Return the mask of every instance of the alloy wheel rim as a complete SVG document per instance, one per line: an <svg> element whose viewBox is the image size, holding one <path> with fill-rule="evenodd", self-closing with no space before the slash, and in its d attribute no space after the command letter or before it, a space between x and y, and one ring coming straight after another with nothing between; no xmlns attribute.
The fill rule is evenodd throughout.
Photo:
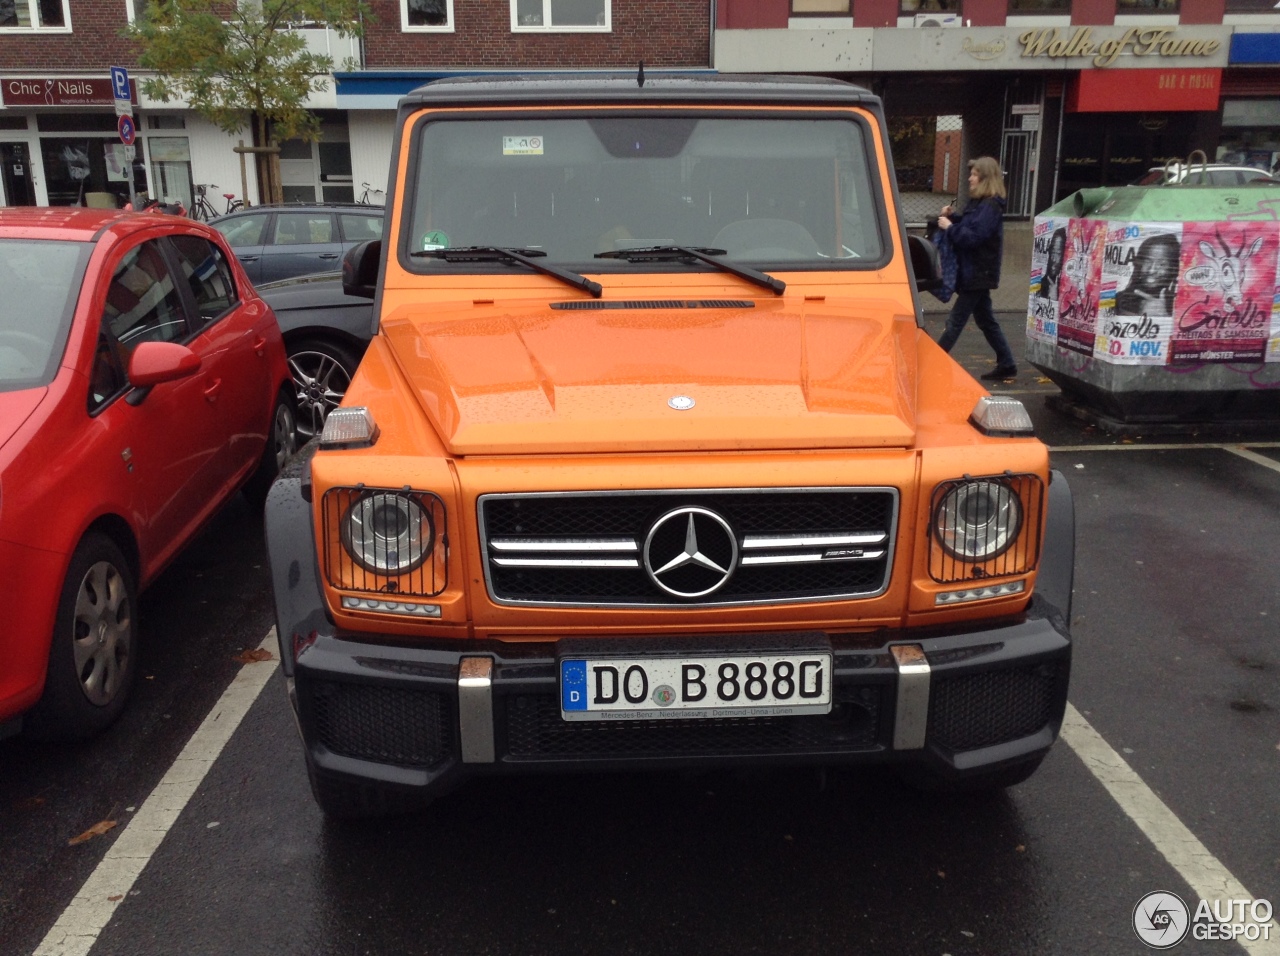
<svg viewBox="0 0 1280 956"><path fill-rule="evenodd" d="M350 383L350 378L345 369L336 359L326 353L315 351L297 352L289 358L289 363L297 395L298 416L297 431L304 441L320 433L328 414L340 404Z"/></svg>

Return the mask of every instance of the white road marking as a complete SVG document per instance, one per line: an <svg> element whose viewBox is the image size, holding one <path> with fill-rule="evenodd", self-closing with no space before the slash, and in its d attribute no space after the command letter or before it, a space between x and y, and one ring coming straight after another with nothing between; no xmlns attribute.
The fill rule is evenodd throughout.
<svg viewBox="0 0 1280 956"><path fill-rule="evenodd" d="M270 660L244 665L166 773L118 837L35 951L33 956L85 956L124 899L260 693L279 665L275 653L278 647L273 626L259 647L273 653Z"/></svg>
<svg viewBox="0 0 1280 956"><path fill-rule="evenodd" d="M1245 459L1276 471L1280 471L1280 462L1275 460L1251 451L1243 445L1226 445L1223 449ZM1259 445L1254 447L1264 447Z"/></svg>
<svg viewBox="0 0 1280 956"><path fill-rule="evenodd" d="M1256 899L1212 854L1109 745L1072 705L1068 703L1061 732L1061 739L1070 746L1116 802L1199 897L1208 901L1235 899ZM1251 956L1277 956L1280 952L1280 928L1273 918L1269 940L1250 941L1241 937L1236 940ZM1193 914L1198 900L1186 900ZM1150 890L1164 889L1153 885Z"/></svg>
<svg viewBox="0 0 1280 956"><path fill-rule="evenodd" d="M1048 446L1051 453L1071 453L1097 451L1206 450L1226 450L1238 453L1247 452L1247 448L1280 448L1280 442L1264 442L1260 441L1242 444L1212 443L1185 443L1181 444L1171 443L1158 444L1154 443L1110 445L1082 445ZM1271 467L1275 466L1275 462L1262 456L1253 456L1252 460L1259 460Z"/></svg>

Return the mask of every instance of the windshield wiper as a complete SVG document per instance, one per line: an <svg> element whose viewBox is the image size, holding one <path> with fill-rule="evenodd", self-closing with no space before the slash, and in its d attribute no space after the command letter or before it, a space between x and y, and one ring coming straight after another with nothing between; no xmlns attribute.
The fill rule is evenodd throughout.
<svg viewBox="0 0 1280 956"><path fill-rule="evenodd" d="M603 289L602 285L579 274L556 266L537 262L534 257L546 257L546 252L538 249L485 246L464 246L410 252L410 257L422 257L439 258L449 262L503 261L520 263L535 271L551 276L582 290L597 298L601 297Z"/></svg>
<svg viewBox="0 0 1280 956"><path fill-rule="evenodd" d="M717 257L727 254L724 249L690 247L675 245L654 246L597 253L594 258L624 259L630 262L636 262L681 259L691 259L703 262L768 289L781 296L786 287L785 282L767 274Z"/></svg>

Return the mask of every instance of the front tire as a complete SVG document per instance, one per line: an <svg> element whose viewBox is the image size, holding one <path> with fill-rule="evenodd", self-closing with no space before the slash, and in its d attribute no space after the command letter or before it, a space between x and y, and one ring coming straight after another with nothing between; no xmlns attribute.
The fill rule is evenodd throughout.
<svg viewBox="0 0 1280 956"><path fill-rule="evenodd" d="M288 389L282 388L278 395L272 414L270 430L258 467L244 488L245 495L256 508L261 509L272 484L288 460L297 451L297 424L293 399Z"/></svg>
<svg viewBox="0 0 1280 956"><path fill-rule="evenodd" d="M25 720L29 734L39 739L84 740L102 731L120 716L134 681L137 668L137 593L132 568L116 544L104 534L90 533L82 540L72 558L59 599L43 696Z"/></svg>

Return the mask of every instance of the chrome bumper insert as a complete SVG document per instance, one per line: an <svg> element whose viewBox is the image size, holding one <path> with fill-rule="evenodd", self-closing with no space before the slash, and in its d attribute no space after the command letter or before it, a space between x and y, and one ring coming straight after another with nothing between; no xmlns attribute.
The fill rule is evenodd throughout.
<svg viewBox="0 0 1280 956"><path fill-rule="evenodd" d="M931 669L920 645L895 645L890 648L898 674L893 746L895 750L922 749L925 744L928 721Z"/></svg>
<svg viewBox="0 0 1280 956"><path fill-rule="evenodd" d="M457 684L458 694L458 713L462 763L493 763L495 759L494 726L492 694L493 660L486 657L473 657L461 659Z"/></svg>

